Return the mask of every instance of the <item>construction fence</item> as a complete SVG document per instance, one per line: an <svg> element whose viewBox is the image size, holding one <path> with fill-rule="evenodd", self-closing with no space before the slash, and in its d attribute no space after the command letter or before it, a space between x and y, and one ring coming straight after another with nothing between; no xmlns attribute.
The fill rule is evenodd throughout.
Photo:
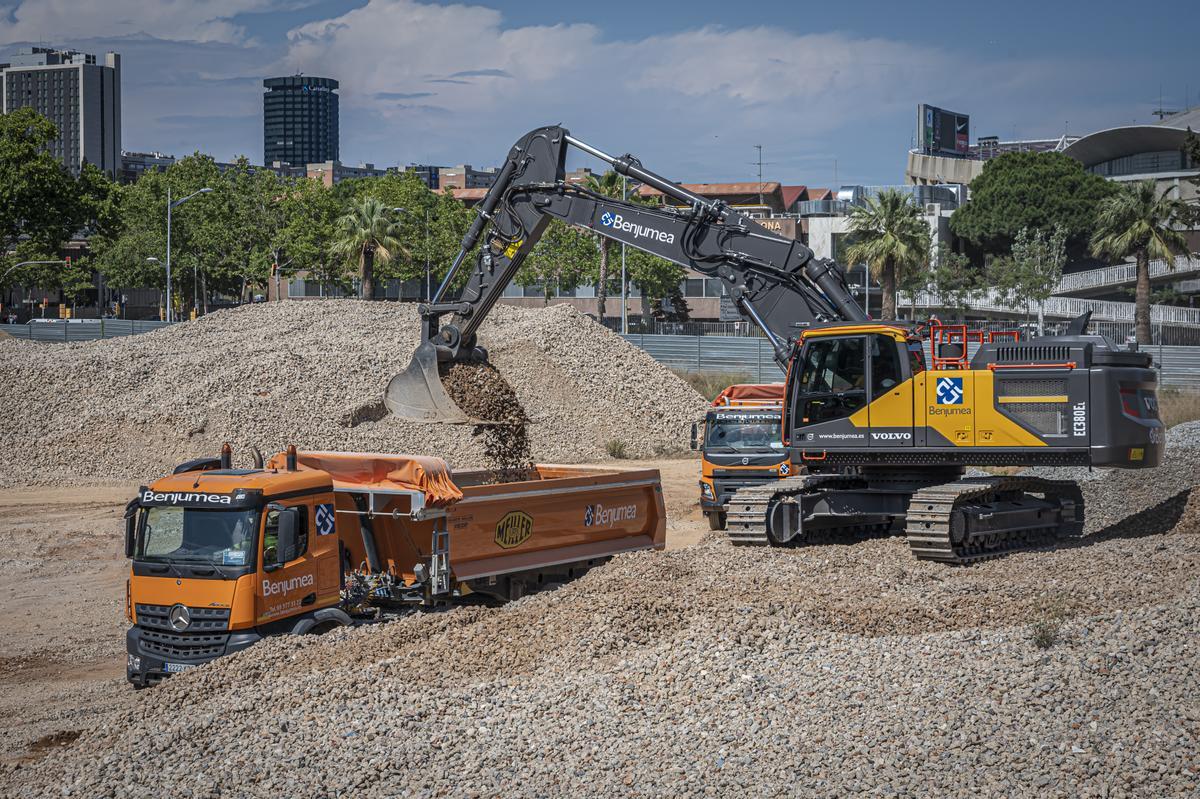
<svg viewBox="0 0 1200 799"><path fill-rule="evenodd" d="M24 324L0 324L0 334L20 339L50 342L73 342L125 336L147 332L165 327L173 323L153 320L91 319L59 320L33 320Z"/></svg>
<svg viewBox="0 0 1200 799"><path fill-rule="evenodd" d="M631 333L622 337L644 350L659 362L669 367L683 372L722 373L750 382L773 382L783 380L784 374L775 362L771 346L765 338L736 336L696 335L692 336ZM1160 384L1164 387L1200 391L1200 347L1155 345L1144 349L1154 357L1155 366L1160 370ZM972 356L980 345L971 343L967 353ZM928 345L926 341L926 354L928 363Z"/></svg>

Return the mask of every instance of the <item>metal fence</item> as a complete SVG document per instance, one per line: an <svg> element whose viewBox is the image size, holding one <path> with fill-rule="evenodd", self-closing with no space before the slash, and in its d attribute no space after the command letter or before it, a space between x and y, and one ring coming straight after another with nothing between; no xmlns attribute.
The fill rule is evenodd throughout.
<svg viewBox="0 0 1200 799"><path fill-rule="evenodd" d="M0 325L0 332L19 339L50 342L75 342L125 336L147 332L165 327L172 323L154 320L86 319L77 320L34 320L25 324L9 325Z"/></svg>
<svg viewBox="0 0 1200 799"><path fill-rule="evenodd" d="M622 336L668 367L686 372L721 373L738 376L752 382L774 382L784 379L784 373L775 362L770 345L765 339L749 337L660 335L632 333ZM1200 347L1155 345L1145 349L1153 356L1162 387L1200 391ZM978 348L977 343L968 346L968 354L973 355ZM928 363L928 345L926 341L926 358Z"/></svg>

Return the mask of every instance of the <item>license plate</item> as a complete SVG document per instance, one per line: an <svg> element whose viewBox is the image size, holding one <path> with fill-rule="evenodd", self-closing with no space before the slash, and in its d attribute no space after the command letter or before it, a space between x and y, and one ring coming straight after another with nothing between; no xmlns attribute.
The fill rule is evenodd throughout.
<svg viewBox="0 0 1200 799"><path fill-rule="evenodd" d="M166 672L171 673L175 673L182 672L195 667L196 664L170 663L165 663L164 666Z"/></svg>

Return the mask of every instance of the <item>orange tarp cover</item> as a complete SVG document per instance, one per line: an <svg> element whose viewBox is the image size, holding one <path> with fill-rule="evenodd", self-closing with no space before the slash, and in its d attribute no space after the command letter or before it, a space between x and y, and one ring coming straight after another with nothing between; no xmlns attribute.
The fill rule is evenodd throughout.
<svg viewBox="0 0 1200 799"><path fill-rule="evenodd" d="M782 403L784 394L784 386L781 382L770 384L738 384L732 385L723 390L713 401L713 406L726 406L741 403L757 402L762 403L770 402Z"/></svg>
<svg viewBox="0 0 1200 799"><path fill-rule="evenodd" d="M443 459L437 457L396 454L297 451L297 469L321 470L329 473L336 489L371 488L413 490L424 492L427 506L442 507L462 499L464 493L453 481L449 467ZM268 461L267 468L286 469L286 453L277 453Z"/></svg>

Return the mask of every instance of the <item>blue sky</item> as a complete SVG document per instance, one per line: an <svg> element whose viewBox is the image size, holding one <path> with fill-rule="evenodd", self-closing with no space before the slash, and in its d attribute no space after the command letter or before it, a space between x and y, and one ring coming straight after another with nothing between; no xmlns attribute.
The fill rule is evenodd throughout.
<svg viewBox="0 0 1200 799"><path fill-rule="evenodd" d="M936 13L917 13L910 2L691 2L611 0L603 4L541 0L447 4L406 0L99 0L0 0L0 54L32 41L123 54L123 148L184 154L199 149L224 160L242 154L262 160L261 79L298 70L341 81L343 162L496 164L516 138L530 128L557 121L605 151L636 154L651 168L682 181L753 180L756 143L764 146L764 178L812 185L900 183L920 101L970 114L972 134L1033 139L1151 120L1161 92L1166 106L1200 105L1200 5L1197 1L940 3Z"/></svg>

